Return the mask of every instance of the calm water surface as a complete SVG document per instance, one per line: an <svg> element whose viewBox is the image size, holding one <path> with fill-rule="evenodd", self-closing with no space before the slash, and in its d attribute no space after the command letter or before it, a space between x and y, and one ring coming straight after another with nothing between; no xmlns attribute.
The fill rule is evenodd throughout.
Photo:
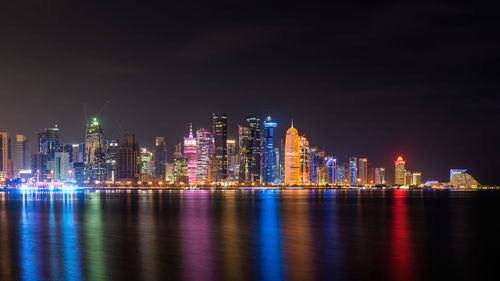
<svg viewBox="0 0 500 281"><path fill-rule="evenodd" d="M498 275L499 238L498 223L500 192L395 191L337 191L333 190L255 191L93 191L66 193L30 192L0 192L0 280L7 280L441 280L479 280Z"/></svg>

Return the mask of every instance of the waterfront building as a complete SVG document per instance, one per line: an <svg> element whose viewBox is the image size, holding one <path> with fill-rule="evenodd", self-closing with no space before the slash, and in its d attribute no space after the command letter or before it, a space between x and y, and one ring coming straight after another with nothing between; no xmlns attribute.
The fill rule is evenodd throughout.
<svg viewBox="0 0 500 281"><path fill-rule="evenodd" d="M119 145L119 141L117 140L111 139L113 140L109 140L107 148L106 159L105 158L106 164L106 180L111 182L114 183L116 178L117 155Z"/></svg>
<svg viewBox="0 0 500 281"><path fill-rule="evenodd" d="M318 157L317 159L318 148L316 147L313 147L309 148L309 182L313 184L317 184L317 179L319 167L318 164Z"/></svg>
<svg viewBox="0 0 500 281"><path fill-rule="evenodd" d="M407 186L411 186L413 185L413 181L411 180L413 180L412 173L408 171L406 172L405 173L405 185Z"/></svg>
<svg viewBox="0 0 500 281"><path fill-rule="evenodd" d="M347 180L345 176L346 174L345 168L345 164L341 165L338 165L337 168L337 178L336 183L337 185L341 185L345 184Z"/></svg>
<svg viewBox="0 0 500 281"><path fill-rule="evenodd" d="M21 171L26 171L30 169L30 147L28 139L23 135L16 135L16 161L14 162L15 166L15 170L16 176L20 176L19 175Z"/></svg>
<svg viewBox="0 0 500 281"><path fill-rule="evenodd" d="M36 176L36 181L41 181L45 180L47 176L48 170L46 166L47 160L46 162L45 156L42 152L38 152L34 154L33 153L31 160L31 168L34 176Z"/></svg>
<svg viewBox="0 0 500 281"><path fill-rule="evenodd" d="M250 172L250 182L261 182L261 168L262 152L261 148L262 144L262 134L260 126L260 119L253 115L251 115L247 119L249 129L250 127L251 141L251 156L250 160L251 162L250 167L251 165Z"/></svg>
<svg viewBox="0 0 500 281"><path fill-rule="evenodd" d="M455 171L452 178L448 184L448 186L463 188L477 188L480 184L477 180L470 175L470 174L466 173L467 170L463 169L461 170L466 170L463 172Z"/></svg>
<svg viewBox="0 0 500 281"><path fill-rule="evenodd" d="M280 141L280 152L279 156L280 162L279 160L280 165L279 170L279 179L282 181L280 182L284 182L285 178L285 146L285 141L286 140L282 139Z"/></svg>
<svg viewBox="0 0 500 281"><path fill-rule="evenodd" d="M55 144L58 145L59 143L59 129L57 124L55 124L53 128L44 128L42 132L38 132L38 152L43 152L43 145L46 141L51 140L55 141Z"/></svg>
<svg viewBox="0 0 500 281"><path fill-rule="evenodd" d="M239 126L239 153L240 151L239 160L239 182L246 183L251 182L251 168L252 160L251 162L252 154L252 146L251 131L249 127Z"/></svg>
<svg viewBox="0 0 500 281"><path fill-rule="evenodd" d="M285 144L285 184L295 185L300 183L300 148L298 131L293 127L293 120L291 126L292 127L287 130Z"/></svg>
<svg viewBox="0 0 500 281"><path fill-rule="evenodd" d="M72 154L73 159L73 163L82 162L80 161L79 160L79 145L77 144L71 144L72 146L73 156Z"/></svg>
<svg viewBox="0 0 500 281"><path fill-rule="evenodd" d="M457 174L463 174L467 172L467 169L450 169L450 181L451 181L454 175Z"/></svg>
<svg viewBox="0 0 500 281"><path fill-rule="evenodd" d="M343 166L344 175L343 176L344 182L343 180L343 185L350 185L351 183L351 164L349 161L348 163L344 163Z"/></svg>
<svg viewBox="0 0 500 281"><path fill-rule="evenodd" d="M154 147L152 159L154 171L154 176L158 179L165 180L165 166L167 162L167 146L165 140L163 136L159 136L155 137L155 145Z"/></svg>
<svg viewBox="0 0 500 281"><path fill-rule="evenodd" d="M174 177L174 163L169 163L167 162L165 166L165 180L169 183L173 183L175 182Z"/></svg>
<svg viewBox="0 0 500 281"><path fill-rule="evenodd" d="M299 180L300 184L309 184L310 182L310 160L309 147L309 143L306 137L305 136L301 136L300 138L299 136L299 152L300 158L299 162L300 166L300 178Z"/></svg>
<svg viewBox="0 0 500 281"><path fill-rule="evenodd" d="M58 151L55 153L55 157L53 173L53 180L56 181L72 181L73 179L73 172L72 163L70 157L70 152L64 151Z"/></svg>
<svg viewBox="0 0 500 281"><path fill-rule="evenodd" d="M190 183L194 181L196 181L197 171L197 147L196 138L194 138L192 130L192 124L190 124L189 135L190 136L184 138L184 156L187 160L187 169L188 183Z"/></svg>
<svg viewBox="0 0 500 281"><path fill-rule="evenodd" d="M368 179L368 163L367 158L359 158L358 161L358 184L362 185L366 185L369 184Z"/></svg>
<svg viewBox="0 0 500 281"><path fill-rule="evenodd" d="M227 180L227 125L227 116L225 113L217 114L213 113L212 116L213 133L215 150L215 163L217 171L216 173L217 181L223 181Z"/></svg>
<svg viewBox="0 0 500 281"><path fill-rule="evenodd" d="M262 155L263 153L262 162L262 182L267 183L274 183L276 176L276 163L280 163L276 161L275 153L274 140L275 130L279 124L272 120L269 115L264 122L264 135L262 147Z"/></svg>
<svg viewBox="0 0 500 281"><path fill-rule="evenodd" d="M357 185L358 174L357 159L356 157L350 157L349 160L349 177L348 177L350 186L351 185Z"/></svg>
<svg viewBox="0 0 500 281"><path fill-rule="evenodd" d="M317 174L316 183L314 184L321 185L325 185L329 183L329 170L327 166L322 166L317 168Z"/></svg>
<svg viewBox="0 0 500 281"><path fill-rule="evenodd" d="M90 182L94 182L97 181L101 182L105 180L106 175L105 150L105 145L103 137L103 132L98 120L94 117L86 126L85 144L84 165L84 169L85 179Z"/></svg>
<svg viewBox="0 0 500 281"><path fill-rule="evenodd" d="M375 185L385 185L385 168L375 168L374 176L375 180Z"/></svg>
<svg viewBox="0 0 500 281"><path fill-rule="evenodd" d="M422 183L421 177L421 173L419 172L415 172L413 173L412 174L412 184L416 186L420 186Z"/></svg>
<svg viewBox="0 0 500 281"><path fill-rule="evenodd" d="M11 140L10 135L6 132L0 132L0 180L11 179L12 177L12 172L13 168L12 166L11 149Z"/></svg>
<svg viewBox="0 0 500 281"><path fill-rule="evenodd" d="M278 184L281 184L282 182L282 174L281 172L283 164L282 165L281 158L281 151L280 147L276 146L275 146L274 150L275 158L275 173L274 178L275 178L274 182Z"/></svg>
<svg viewBox="0 0 500 281"><path fill-rule="evenodd" d="M139 157L139 153L140 153L138 145L135 141L135 134L125 134L124 138L117 150L116 180L134 181L134 182L138 180L140 172Z"/></svg>
<svg viewBox="0 0 500 281"><path fill-rule="evenodd" d="M153 153L149 151L145 148L142 148L140 155L140 167L141 179L142 181L149 180L149 179L153 174L153 167L152 163Z"/></svg>
<svg viewBox="0 0 500 281"><path fill-rule="evenodd" d="M179 184L187 184L189 180L188 173L187 175L188 167L188 162L186 158L182 157L174 159L174 168L173 173L174 183Z"/></svg>
<svg viewBox="0 0 500 281"><path fill-rule="evenodd" d="M405 167L405 162L402 156L398 156L395 162L395 177L394 184L397 185L405 185L405 176L406 172Z"/></svg>
<svg viewBox="0 0 500 281"><path fill-rule="evenodd" d="M183 157L182 152L182 144L180 143L174 145L174 149L173 158L176 159L181 158Z"/></svg>
<svg viewBox="0 0 500 281"><path fill-rule="evenodd" d="M230 140L228 138L227 142L228 164L228 177L229 181L233 182L237 182L239 177L239 157L236 148L236 142L234 139Z"/></svg>
<svg viewBox="0 0 500 281"><path fill-rule="evenodd" d="M338 179L337 178L337 172L338 174L336 159L333 157L329 156L325 158L326 162L325 165L327 167L328 171L328 183L331 184L336 184Z"/></svg>
<svg viewBox="0 0 500 281"><path fill-rule="evenodd" d="M213 142L212 133L209 131L202 128L196 131L196 142L197 158L197 162L196 181L208 181L208 172L212 150ZM188 164L188 171L189 169L189 162Z"/></svg>

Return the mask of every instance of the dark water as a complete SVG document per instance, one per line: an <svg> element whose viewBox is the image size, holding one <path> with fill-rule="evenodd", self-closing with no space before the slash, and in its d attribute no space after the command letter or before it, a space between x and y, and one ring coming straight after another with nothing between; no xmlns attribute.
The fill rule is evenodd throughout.
<svg viewBox="0 0 500 281"><path fill-rule="evenodd" d="M70 193L34 193L0 192L0 280L10 280L230 280L462 280L497 279L499 264L498 223L500 192L399 191L298 191L93 191Z"/></svg>

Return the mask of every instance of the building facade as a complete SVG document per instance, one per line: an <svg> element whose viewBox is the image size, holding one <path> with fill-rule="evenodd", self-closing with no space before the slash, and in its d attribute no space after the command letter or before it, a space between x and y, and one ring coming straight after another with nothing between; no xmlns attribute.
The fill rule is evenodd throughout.
<svg viewBox="0 0 500 281"><path fill-rule="evenodd" d="M395 175L394 184L397 185L405 185L405 176L406 172L405 165L405 161L402 156L398 156L395 162Z"/></svg>
<svg viewBox="0 0 500 281"><path fill-rule="evenodd" d="M217 114L213 113L212 117L213 131L214 142L215 150L215 159L216 175L217 181L223 181L227 180L228 173L227 166L227 121L228 117L225 113Z"/></svg>
<svg viewBox="0 0 500 281"><path fill-rule="evenodd" d="M212 150L213 144L213 140L211 132L202 128L196 131L196 138L197 160L197 165L196 180L205 182L208 181L208 172Z"/></svg>
<svg viewBox="0 0 500 281"><path fill-rule="evenodd" d="M3 179L8 179L12 178L12 170L11 145L11 140L10 135L6 132L0 132L0 180Z"/></svg>
<svg viewBox="0 0 500 281"><path fill-rule="evenodd" d="M285 142L285 172L285 184L291 185L295 185L300 183L300 148L298 131L293 127L293 121L291 127L287 130Z"/></svg>
<svg viewBox="0 0 500 281"><path fill-rule="evenodd" d="M30 169L30 147L28 139L23 135L16 135L16 161L14 162L15 166L15 169L16 177L19 176L20 171L23 170L25 171Z"/></svg>
<svg viewBox="0 0 500 281"><path fill-rule="evenodd" d="M192 124L190 124L189 135L187 135L189 136L184 138L184 156L187 160L187 169L188 183L190 183L194 181L196 181L197 173L197 145L196 138L194 138L192 130Z"/></svg>
<svg viewBox="0 0 500 281"><path fill-rule="evenodd" d="M367 158L359 158L358 161L358 184L362 185L366 185L369 184L368 177L368 163Z"/></svg>
<svg viewBox="0 0 500 281"><path fill-rule="evenodd" d="M278 125L278 123L272 120L269 115L264 122L264 134L262 148L262 155L263 153L262 162L262 182L267 183L273 183L275 182L277 166L277 159L275 156L275 152L274 139L275 131Z"/></svg>

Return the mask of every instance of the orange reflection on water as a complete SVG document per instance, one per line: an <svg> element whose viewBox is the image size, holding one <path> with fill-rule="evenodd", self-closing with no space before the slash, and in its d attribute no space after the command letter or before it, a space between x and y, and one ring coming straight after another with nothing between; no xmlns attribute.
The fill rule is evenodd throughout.
<svg viewBox="0 0 500 281"><path fill-rule="evenodd" d="M411 247L410 234L408 226L408 218L406 201L407 191L401 190L394 190L393 197L391 231L391 261L393 278L396 280L404 280L406 281L415 279L413 273L412 261L413 255Z"/></svg>
<svg viewBox="0 0 500 281"><path fill-rule="evenodd" d="M236 195L236 191L225 191L223 194L223 206L222 229L223 227L222 236L223 236L221 242L223 246L224 258L224 280L236 280L241 279L241 275L242 271L240 242L239 235L240 235L237 217L235 197Z"/></svg>
<svg viewBox="0 0 500 281"><path fill-rule="evenodd" d="M312 247L311 240L309 218L309 204L307 196L300 196L300 193L309 191L295 190L293 191L285 191L283 194L284 200L282 200L283 208L282 214L283 216L283 225L285 257L287 268L285 275L285 280L315 280L312 256L310 251Z"/></svg>

